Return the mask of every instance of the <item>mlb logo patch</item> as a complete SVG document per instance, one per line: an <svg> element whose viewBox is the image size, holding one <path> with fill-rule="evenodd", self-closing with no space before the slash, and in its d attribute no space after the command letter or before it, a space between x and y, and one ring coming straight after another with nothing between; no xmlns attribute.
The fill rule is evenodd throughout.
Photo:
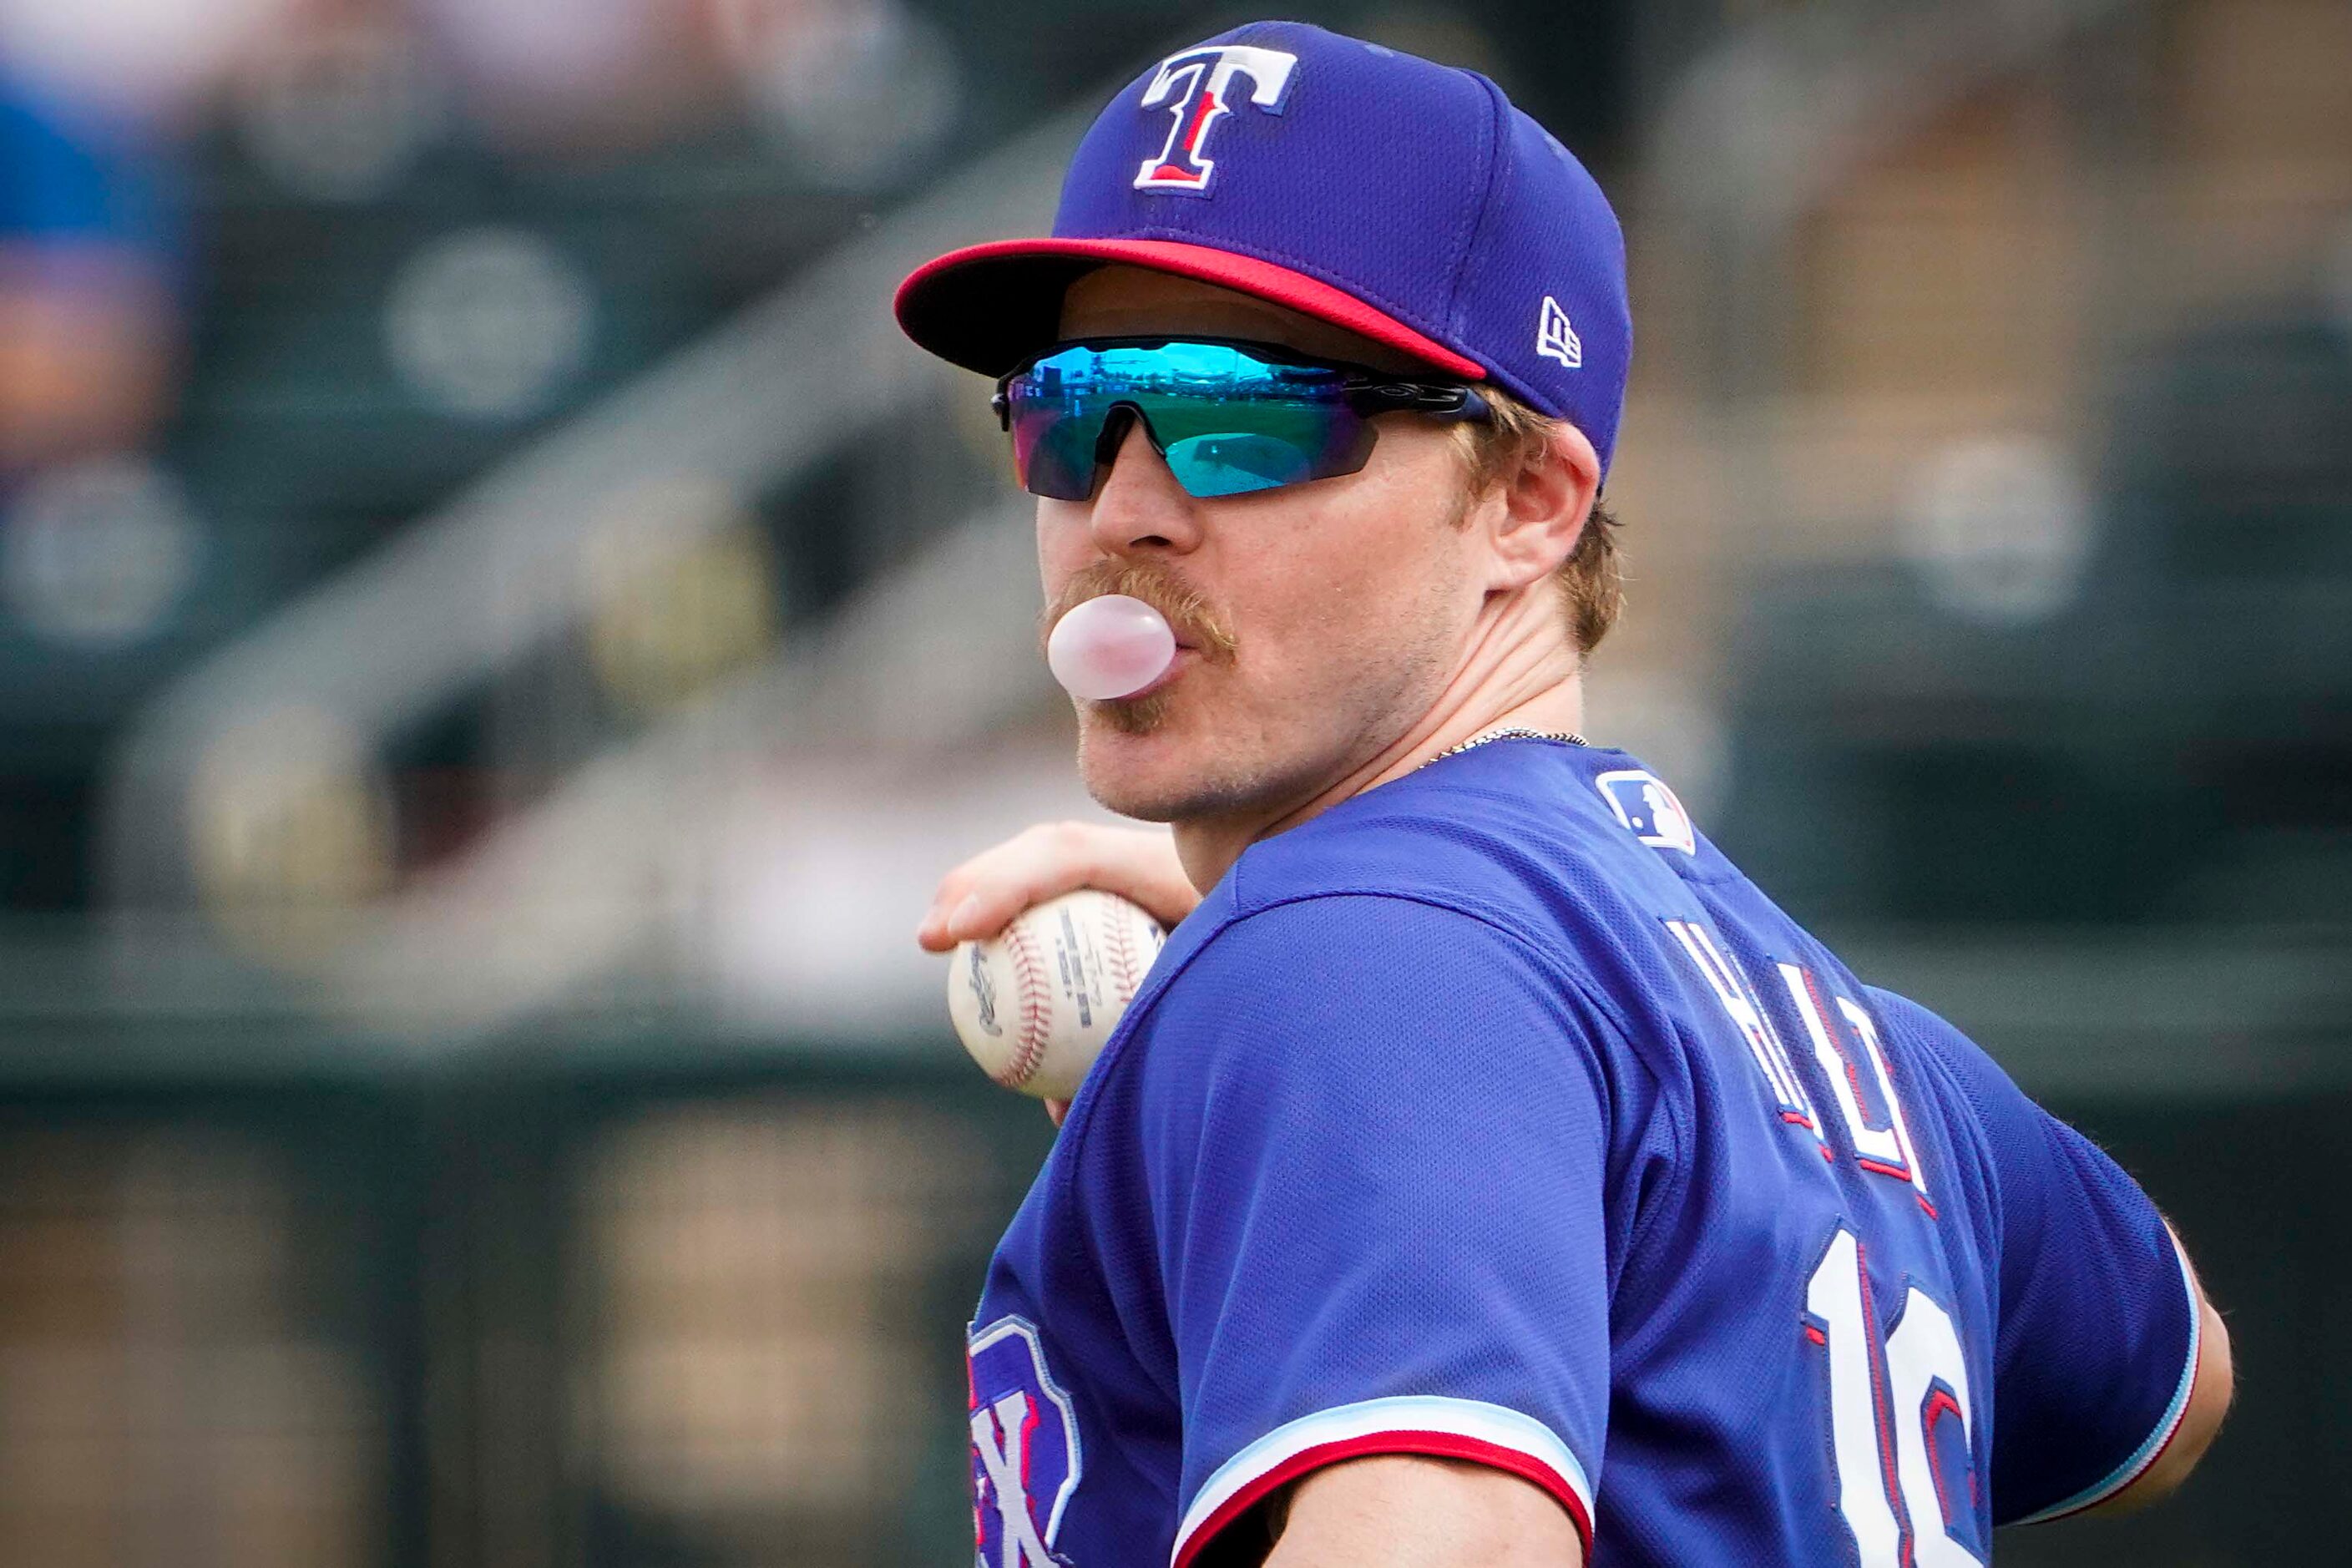
<svg viewBox="0 0 2352 1568"><path fill-rule="evenodd" d="M973 1331L968 1342L971 1475L978 1568L1054 1568L1064 1561L1051 1552L1064 1512L1078 1484L1082 1468L1078 1431L1071 1401L1049 1373L1037 1329L1023 1318L1008 1316Z"/></svg>
<svg viewBox="0 0 2352 1568"><path fill-rule="evenodd" d="M1691 818L1669 786L1646 771L1626 770L1601 773L1594 782L1618 820L1645 845L1696 856L1696 831Z"/></svg>

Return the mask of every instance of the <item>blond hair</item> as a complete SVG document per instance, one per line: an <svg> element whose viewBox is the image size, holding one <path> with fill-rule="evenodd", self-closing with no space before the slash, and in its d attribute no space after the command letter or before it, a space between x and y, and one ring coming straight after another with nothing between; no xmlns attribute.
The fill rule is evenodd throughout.
<svg viewBox="0 0 2352 1568"><path fill-rule="evenodd" d="M1570 631L1580 652L1590 654L1615 623L1622 605L1622 571L1613 534L1618 521L1596 499L1570 554L1555 572L1554 582ZM1488 421L1465 421L1451 427L1466 471L1470 496L1477 496L1514 477L1545 451L1559 422L1539 413L1497 387L1481 386L1479 392L1493 412Z"/></svg>

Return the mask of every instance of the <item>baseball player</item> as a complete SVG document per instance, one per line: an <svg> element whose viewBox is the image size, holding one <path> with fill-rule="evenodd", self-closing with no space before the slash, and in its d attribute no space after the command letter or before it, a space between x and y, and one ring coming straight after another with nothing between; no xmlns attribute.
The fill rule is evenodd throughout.
<svg viewBox="0 0 2352 1568"><path fill-rule="evenodd" d="M1614 446L1631 344L1622 237L1607 201L1578 161L1483 78L1304 26L1244 25L1154 65L1107 107L1074 156L1052 236L961 249L917 270L898 293L899 321L924 348L991 376L1036 522L1048 616L1109 591L1144 598L1176 629L1176 664L1135 696L1079 703L1081 773L1095 798L1172 835L1063 826L1029 833L950 875L920 935L933 948L992 932L1029 902L1085 884L1122 891L1181 924L1067 1111L1055 1150L995 1254L969 1339L973 1504L984 1567L1773 1564L1948 1568L1990 1561L1992 1526L2158 1496L2179 1484L2217 1428L2231 1387L2226 1334L2166 1222L2115 1163L2028 1100L1978 1047L1923 1007L1864 983L1740 875L1636 758L1580 739L1580 668L1616 610L1613 550L1597 501Z"/></svg>

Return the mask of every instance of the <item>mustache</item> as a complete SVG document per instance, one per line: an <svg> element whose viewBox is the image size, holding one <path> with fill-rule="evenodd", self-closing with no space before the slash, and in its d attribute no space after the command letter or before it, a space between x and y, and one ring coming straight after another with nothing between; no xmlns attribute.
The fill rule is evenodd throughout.
<svg viewBox="0 0 2352 1568"><path fill-rule="evenodd" d="M1171 569L1148 563L1099 561L1079 570L1046 605L1039 616L1038 636L1041 651L1055 625L1071 609L1087 600L1108 595L1129 595L1150 605L1166 619L1181 645L1191 646L1211 663L1230 664L1238 647L1234 636L1203 595Z"/></svg>

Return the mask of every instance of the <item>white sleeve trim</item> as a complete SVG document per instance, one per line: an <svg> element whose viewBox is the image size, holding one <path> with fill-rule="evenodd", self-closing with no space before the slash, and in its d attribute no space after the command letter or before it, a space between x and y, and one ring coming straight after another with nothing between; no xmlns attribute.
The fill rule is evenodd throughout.
<svg viewBox="0 0 2352 1568"><path fill-rule="evenodd" d="M1236 1500L1284 1467L1320 1450L1330 1450L1318 1463L1335 1462L1357 1453L1414 1452L1411 1443L1384 1441L1402 1434L1435 1434L1460 1439L1469 1458L1478 1449L1497 1450L1532 1461L1554 1478L1580 1514L1580 1528L1590 1528L1593 1490L1583 1468L1561 1439L1546 1425L1515 1409L1485 1402L1441 1396L1392 1396L1339 1406L1290 1421L1244 1447L1207 1479L1185 1511L1171 1559L1182 1563L1196 1534Z"/></svg>
<svg viewBox="0 0 2352 1568"><path fill-rule="evenodd" d="M2195 1384L2201 1351L2201 1313L2200 1298L2186 1255L2175 1236L2171 1239L2188 1303L2189 1331L2186 1363L2168 1405L2153 1430L2129 1458L2102 1479L2075 1495L2012 1522L2027 1524L2043 1522L2086 1510L2117 1494L2137 1480L2157 1460L2177 1432L2185 1415Z"/></svg>

